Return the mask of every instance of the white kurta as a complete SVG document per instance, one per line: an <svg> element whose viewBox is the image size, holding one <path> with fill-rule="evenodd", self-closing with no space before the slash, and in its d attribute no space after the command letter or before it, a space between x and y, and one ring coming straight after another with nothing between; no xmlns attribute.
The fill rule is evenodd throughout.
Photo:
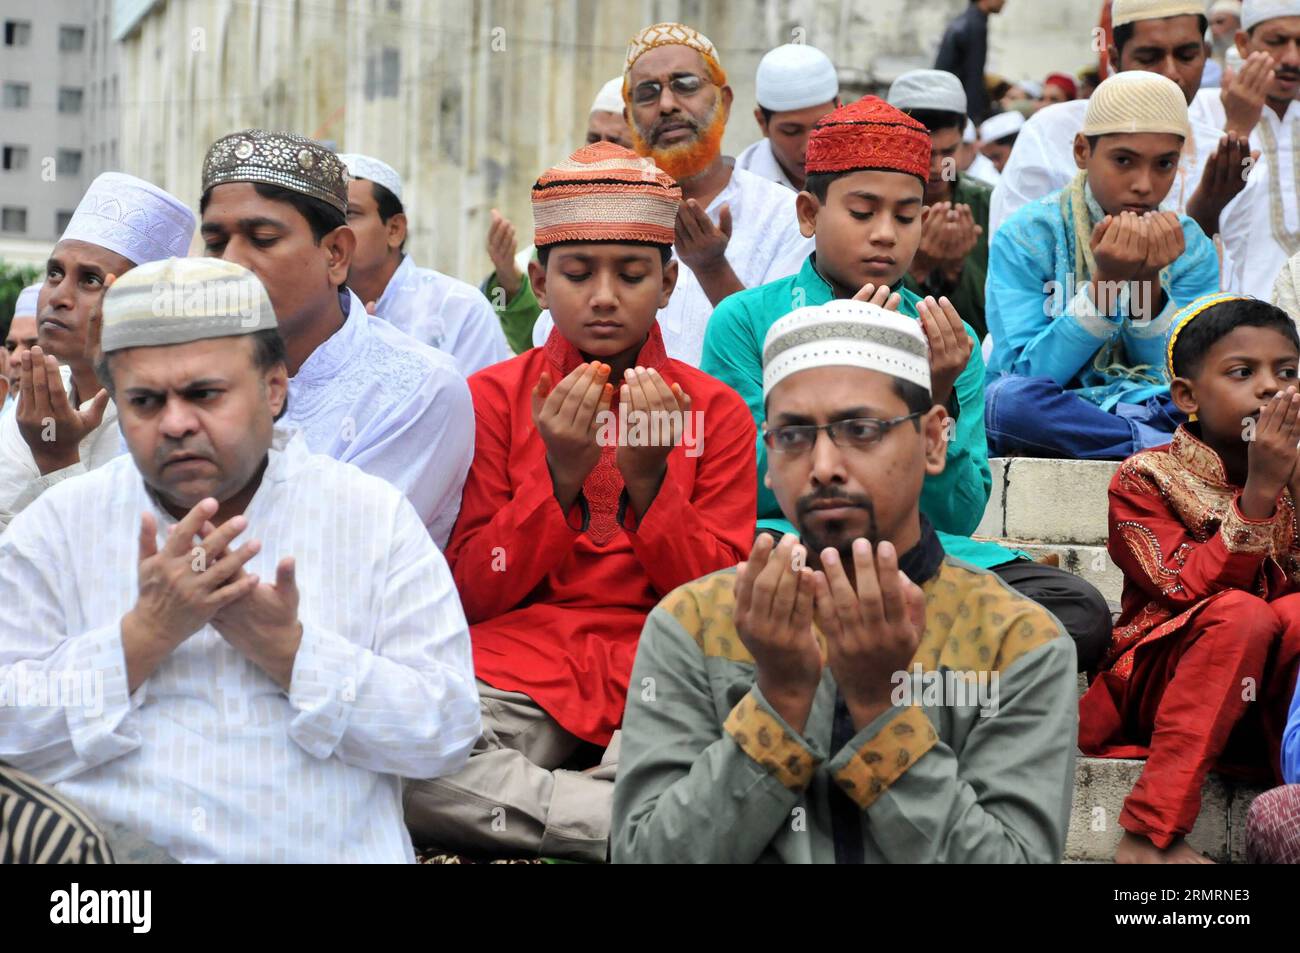
<svg viewBox="0 0 1300 953"><path fill-rule="evenodd" d="M734 169L728 184L709 205L706 212L716 225L722 204L730 205L732 232L725 256L737 277L747 289L797 273L814 249L814 242L800 233L795 208L796 193L744 170ZM697 367L701 358L705 328L714 308L691 269L679 261L678 281L667 306L659 311L658 318L668 356ZM554 325L549 311L543 311L534 326L533 341L537 347L544 343Z"/></svg>
<svg viewBox="0 0 1300 953"><path fill-rule="evenodd" d="M776 158L771 148L770 139L764 137L744 149L735 159L734 168L745 170L790 189L795 187Z"/></svg>
<svg viewBox="0 0 1300 953"><path fill-rule="evenodd" d="M348 292L339 299L351 306L344 325L312 353L289 383L289 403L284 422L302 429L311 452L327 454L389 481L409 497L438 547L444 547L458 514L462 488L473 456L474 416L468 386L449 355L419 342L389 323L368 314L357 295Z"/></svg>
<svg viewBox="0 0 1300 953"><path fill-rule="evenodd" d="M1300 188L1300 104L1291 102L1283 120L1267 105L1250 139L1252 150L1260 150L1260 158L1251 172L1247 187L1222 215L1221 230L1225 251L1231 260L1230 289L1266 300L1271 300L1276 280L1291 256L1300 250L1300 208L1297 201Z"/></svg>
<svg viewBox="0 0 1300 953"><path fill-rule="evenodd" d="M14 517L47 489L65 480L102 466L124 451L117 422L117 410L114 402L110 399L100 424L81 441L78 448L80 459L77 464L42 475L30 450L19 430L16 415L12 409L0 415L0 534ZM60 369L65 391L71 394L71 371L65 366ZM81 411L87 409L94 395L80 404Z"/></svg>
<svg viewBox="0 0 1300 953"><path fill-rule="evenodd" d="M1022 206L1069 185L1079 171L1073 155L1073 146L1076 135L1081 131L1087 106L1086 99L1050 105L1034 113L1021 130L992 196L990 212L990 237L1010 215ZM1222 136L1222 125L1216 125L1192 118L1192 138L1185 143L1174 185L1160 207L1186 215L1186 206L1195 191L1206 163Z"/></svg>
<svg viewBox="0 0 1300 953"><path fill-rule="evenodd" d="M993 162L981 153L977 153L971 165L966 171L966 175L979 180L995 188L1001 178L1001 175Z"/></svg>
<svg viewBox="0 0 1300 953"><path fill-rule="evenodd" d="M376 314L416 339L452 356L459 371L466 377L483 368L514 356L507 342L496 314L485 296L472 285L431 269L416 266L410 256L404 256L376 305Z"/></svg>
<svg viewBox="0 0 1300 953"><path fill-rule="evenodd" d="M0 706L0 758L48 783L101 819L126 825L183 861L278 862L409 862L415 858L403 818L400 777L429 778L458 771L481 731L467 626L448 567L408 502L386 482L309 451L301 437L278 427L268 467L245 513L249 526L240 541L257 538L263 547L246 569L270 581L281 558L294 556L303 632L288 693L207 625L176 648L133 695L129 695L119 621L136 603L140 512L152 509L158 520L160 549L174 520L153 501L129 456L52 489L16 518L0 542L0 686L12 701ZM70 683L38 705L31 694L36 684L57 684L61 672Z"/></svg>

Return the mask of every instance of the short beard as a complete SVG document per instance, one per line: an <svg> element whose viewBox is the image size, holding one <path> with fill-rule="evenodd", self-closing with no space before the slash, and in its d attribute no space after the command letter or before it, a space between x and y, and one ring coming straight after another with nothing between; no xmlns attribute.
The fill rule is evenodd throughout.
<svg viewBox="0 0 1300 953"><path fill-rule="evenodd" d="M812 511L811 505L819 501L843 499L865 511L867 518L867 527L862 535L874 546L879 542L880 537L877 519L872 499L860 494L847 494L828 489L803 496L796 503L796 523L802 540L810 552L817 553L828 547L835 548L847 565L852 565L852 548L853 538L839 540L833 544L830 538L821 535L810 526L807 518ZM832 523L830 527L839 525Z"/></svg>
<svg viewBox="0 0 1300 953"><path fill-rule="evenodd" d="M639 155L651 157L657 166L677 181L689 179L706 170L721 155L721 142L725 132L726 118L719 101L701 124L697 124L697 135L692 139L663 149L652 147L642 135L640 129L633 123L631 130L634 151Z"/></svg>

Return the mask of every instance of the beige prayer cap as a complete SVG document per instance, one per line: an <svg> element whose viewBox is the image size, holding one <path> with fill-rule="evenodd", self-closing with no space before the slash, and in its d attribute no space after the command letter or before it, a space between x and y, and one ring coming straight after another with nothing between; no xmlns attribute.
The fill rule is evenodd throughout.
<svg viewBox="0 0 1300 953"><path fill-rule="evenodd" d="M1205 0L1115 0L1112 9L1112 25L1115 27L1139 21L1168 18L1185 15L1205 16Z"/></svg>
<svg viewBox="0 0 1300 953"><path fill-rule="evenodd" d="M715 66L720 68L716 49L713 44L707 37L690 27L680 23L664 22L645 28L632 38L628 47L625 68L625 75L630 71L636 60L652 49L667 45L682 45L696 50Z"/></svg>
<svg viewBox="0 0 1300 953"><path fill-rule="evenodd" d="M1141 70L1120 72L1103 81L1089 99L1081 132L1086 137L1115 134L1166 133L1190 138L1187 102L1179 86L1165 76Z"/></svg>
<svg viewBox="0 0 1300 953"><path fill-rule="evenodd" d="M213 258L172 258L141 265L126 273L109 287L103 299L102 350L106 353L127 348L183 344L204 339L250 334L278 327L266 288L252 272L238 264Z"/></svg>

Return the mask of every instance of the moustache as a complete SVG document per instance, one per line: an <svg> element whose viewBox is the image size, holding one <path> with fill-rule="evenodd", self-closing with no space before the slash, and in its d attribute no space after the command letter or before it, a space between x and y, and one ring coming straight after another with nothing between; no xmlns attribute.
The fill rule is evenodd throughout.
<svg viewBox="0 0 1300 953"><path fill-rule="evenodd" d="M870 498L862 494L846 493L828 487L802 497L796 502L796 513L798 517L803 517L814 511L818 504L834 502L841 505L863 509L874 519L874 504Z"/></svg>
<svg viewBox="0 0 1300 953"><path fill-rule="evenodd" d="M650 142L657 143L666 132L682 129L687 129L697 136L700 130L700 125L693 120L679 117L667 119L656 123L651 130Z"/></svg>

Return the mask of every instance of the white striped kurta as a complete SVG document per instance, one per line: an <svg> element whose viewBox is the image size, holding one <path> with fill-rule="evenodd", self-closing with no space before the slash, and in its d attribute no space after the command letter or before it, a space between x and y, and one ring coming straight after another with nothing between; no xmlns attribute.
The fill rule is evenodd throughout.
<svg viewBox="0 0 1300 953"><path fill-rule="evenodd" d="M155 504L129 456L51 488L15 519L0 543L0 694L0 758L54 786L98 818L128 826L184 861L297 862L401 862L415 859L403 819L399 777L431 778L459 770L481 729L467 626L449 570L415 510L398 490L350 465L309 453L301 434L279 428L261 484L245 512L249 526L235 544L258 538L264 547L246 568L269 582L281 558L294 556L303 632L288 693L226 642L212 626L202 628L183 643L129 696L119 620L136 604L139 514L150 509L158 519L160 548L173 519ZM52 698L34 699L30 686L65 671L79 680L80 699L66 687Z"/></svg>

